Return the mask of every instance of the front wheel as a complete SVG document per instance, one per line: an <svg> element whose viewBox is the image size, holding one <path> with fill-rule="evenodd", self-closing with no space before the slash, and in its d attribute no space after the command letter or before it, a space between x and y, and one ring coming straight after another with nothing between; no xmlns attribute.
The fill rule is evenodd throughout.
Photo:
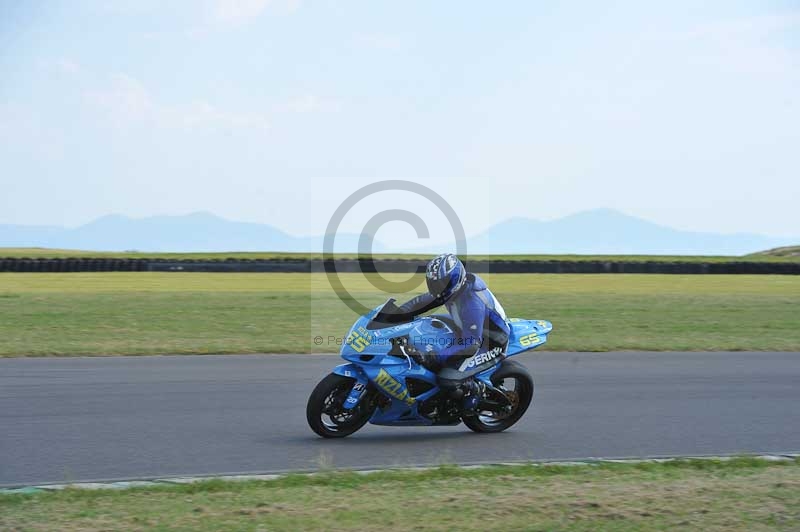
<svg viewBox="0 0 800 532"><path fill-rule="evenodd" d="M340 438L345 437L359 430L370 418L375 408L369 389L364 395L356 406L351 409L344 409L344 403L355 383L354 379L331 373L321 380L310 395L307 406L307 420L311 429L320 436L327 438Z"/></svg>
<svg viewBox="0 0 800 532"><path fill-rule="evenodd" d="M466 426L475 432L484 433L491 433L502 432L516 423L524 414L532 401L534 386L532 377L524 366L514 361L506 360L496 372L491 376L492 385L499 390L510 404L508 408L498 411L479 410L473 414L463 416L462 419ZM487 391L486 393L496 393Z"/></svg>

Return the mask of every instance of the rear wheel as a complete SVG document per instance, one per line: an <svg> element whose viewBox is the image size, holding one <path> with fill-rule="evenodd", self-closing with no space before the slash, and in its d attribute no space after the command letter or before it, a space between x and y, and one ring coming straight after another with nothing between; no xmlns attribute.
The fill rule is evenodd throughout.
<svg viewBox="0 0 800 532"><path fill-rule="evenodd" d="M506 360L491 378L492 385L501 393L503 397L494 397L498 392L486 390L487 399L494 401L501 399L509 405L499 410L483 410L479 408L474 414L464 415L462 419L466 426L475 432L484 433L494 433L503 431L515 424L526 412L532 400L534 388L533 379L525 367L514 361Z"/></svg>
<svg viewBox="0 0 800 532"><path fill-rule="evenodd" d="M310 395L307 406L307 420L311 429L320 436L327 438L338 438L345 437L357 431L369 420L375 408L370 390L366 391L357 405L351 409L344 409L344 403L356 381L354 379L331 373L321 380Z"/></svg>

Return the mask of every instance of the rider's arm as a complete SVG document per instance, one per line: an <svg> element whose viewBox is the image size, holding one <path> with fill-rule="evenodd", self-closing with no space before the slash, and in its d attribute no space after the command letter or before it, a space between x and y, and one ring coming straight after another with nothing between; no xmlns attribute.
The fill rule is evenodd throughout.
<svg viewBox="0 0 800 532"><path fill-rule="evenodd" d="M411 316L417 316L441 305L442 303L432 295L426 292L415 297L398 307L399 312Z"/></svg>
<svg viewBox="0 0 800 532"><path fill-rule="evenodd" d="M454 308L458 313L457 322L461 328L460 333L461 341L451 346L446 347L440 351L440 357L443 362L451 357L466 358L486 349L483 343L483 333L485 313L485 304L474 293L464 294L463 298Z"/></svg>
<svg viewBox="0 0 800 532"><path fill-rule="evenodd" d="M373 322L387 324L397 324L406 323L414 320L417 316L426 312L431 309L441 305L438 299L426 293L415 297L398 307L394 304L394 300L389 301L382 309L380 313L373 318Z"/></svg>

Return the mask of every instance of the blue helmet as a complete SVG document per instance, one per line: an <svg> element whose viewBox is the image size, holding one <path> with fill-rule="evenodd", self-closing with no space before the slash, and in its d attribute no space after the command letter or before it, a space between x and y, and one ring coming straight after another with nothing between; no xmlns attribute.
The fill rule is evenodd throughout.
<svg viewBox="0 0 800 532"><path fill-rule="evenodd" d="M454 254L447 253L437 256L428 263L426 271L426 280L428 289L431 295L444 302L448 300L464 286L466 279L466 270L463 264Z"/></svg>

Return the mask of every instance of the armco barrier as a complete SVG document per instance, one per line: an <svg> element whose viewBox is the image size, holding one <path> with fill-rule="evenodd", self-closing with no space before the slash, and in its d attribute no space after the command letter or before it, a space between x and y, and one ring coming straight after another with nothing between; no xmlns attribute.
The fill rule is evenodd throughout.
<svg viewBox="0 0 800 532"><path fill-rule="evenodd" d="M245 259L197 260L78 258L42 259L0 257L0 272L135 272L139 271L162 272L267 272L272 273L336 271L340 273L372 272L391 273L407 273L424 271L425 260L381 259L374 261L351 259L337 259L333 261L324 261L320 259ZM522 260L516 261L500 260L494 261L476 260L467 262L468 270L478 273L553 273L596 274L600 273L671 274L759 274L800 275L800 262L744 262L740 261L720 262L603 261L599 260L576 261L560 260Z"/></svg>

